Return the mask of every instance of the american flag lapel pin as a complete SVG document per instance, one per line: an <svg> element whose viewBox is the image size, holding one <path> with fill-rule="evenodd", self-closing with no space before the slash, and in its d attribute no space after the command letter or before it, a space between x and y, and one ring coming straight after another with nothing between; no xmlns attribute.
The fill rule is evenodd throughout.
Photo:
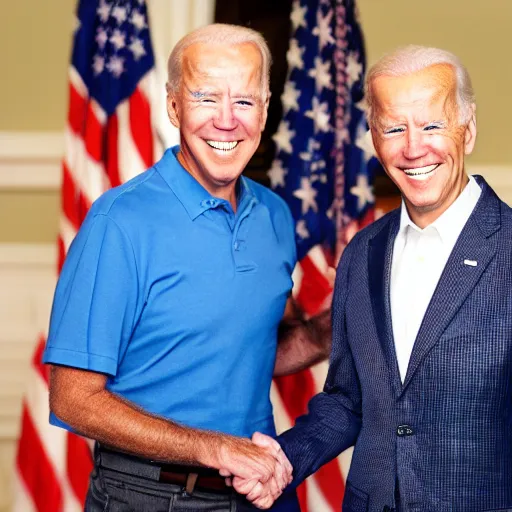
<svg viewBox="0 0 512 512"><path fill-rule="evenodd" d="M475 260L465 259L464 262L464 264L468 266L475 267L477 266L477 261Z"/></svg>

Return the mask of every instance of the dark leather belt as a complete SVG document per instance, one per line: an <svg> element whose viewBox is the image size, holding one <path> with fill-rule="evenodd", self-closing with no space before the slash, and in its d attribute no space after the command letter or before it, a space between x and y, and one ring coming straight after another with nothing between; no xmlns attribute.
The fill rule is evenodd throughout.
<svg viewBox="0 0 512 512"><path fill-rule="evenodd" d="M226 492L232 492L232 488L227 486L223 477L213 468L164 463L153 461L149 461L104 447L97 443L95 449L98 464L104 468L120 472L134 475L149 479L181 486L187 493L191 494L196 489L205 491Z"/></svg>
<svg viewBox="0 0 512 512"><path fill-rule="evenodd" d="M195 489L207 491L230 492L231 488L226 485L224 478L217 474L208 472L207 469L173 465L172 468L166 465L161 468L159 481L182 486L186 490L191 493Z"/></svg>

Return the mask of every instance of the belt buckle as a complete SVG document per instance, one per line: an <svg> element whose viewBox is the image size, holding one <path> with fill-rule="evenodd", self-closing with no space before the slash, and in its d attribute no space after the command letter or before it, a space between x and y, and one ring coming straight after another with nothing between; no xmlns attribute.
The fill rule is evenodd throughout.
<svg viewBox="0 0 512 512"><path fill-rule="evenodd" d="M186 481L185 486L182 491L182 496L184 497L188 497L192 495L196 485L198 478L198 473L188 473L186 477Z"/></svg>

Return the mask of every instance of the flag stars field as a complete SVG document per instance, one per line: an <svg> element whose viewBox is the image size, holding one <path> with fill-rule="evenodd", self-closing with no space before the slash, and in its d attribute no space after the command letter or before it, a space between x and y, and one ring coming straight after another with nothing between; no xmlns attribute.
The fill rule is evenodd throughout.
<svg viewBox="0 0 512 512"><path fill-rule="evenodd" d="M290 129L290 122L282 120L284 121L281 121L277 131L272 138L276 144L278 149L284 151L288 153L292 153L293 149L291 141L294 137L296 132Z"/></svg>
<svg viewBox="0 0 512 512"><path fill-rule="evenodd" d="M296 89L294 81L290 81L285 84L283 93L281 96L281 100L283 108L284 114L292 109L298 111L299 109L299 105L298 100L302 91Z"/></svg>
<svg viewBox="0 0 512 512"><path fill-rule="evenodd" d="M282 166L281 162L278 160L274 160L271 169L267 173L271 183L271 188L275 189L279 186L281 187L285 187L285 178L287 171Z"/></svg>
<svg viewBox="0 0 512 512"><path fill-rule="evenodd" d="M296 190L293 195L298 198L302 201L302 207L301 207L303 216L311 209L316 212L319 208L315 199L318 193L316 189L311 186L311 180L306 177L301 177L301 183L300 188Z"/></svg>
<svg viewBox="0 0 512 512"><path fill-rule="evenodd" d="M301 6L299 0L294 0L290 17L292 24L292 30L295 31L300 27L307 28L306 17L307 10L307 6Z"/></svg>
<svg viewBox="0 0 512 512"><path fill-rule="evenodd" d="M349 52L347 60L346 72L347 76L347 82L349 87L353 87L351 86L360 79L363 71L363 67L359 60L359 56L354 52Z"/></svg>
<svg viewBox="0 0 512 512"><path fill-rule="evenodd" d="M315 87L318 94L324 88L332 89L332 81L331 77L330 70L331 63L328 61L324 62L321 58L315 56L314 63L314 68L309 71L308 75L315 79Z"/></svg>
<svg viewBox="0 0 512 512"><path fill-rule="evenodd" d="M305 49L300 47L296 39L291 39L289 49L286 55L289 68L295 68L302 69L304 68L303 55Z"/></svg>
<svg viewBox="0 0 512 512"><path fill-rule="evenodd" d="M357 174L357 180L356 185L350 188L350 193L358 198L358 209L362 210L366 204L374 202L373 187L369 185L367 176L363 174Z"/></svg>

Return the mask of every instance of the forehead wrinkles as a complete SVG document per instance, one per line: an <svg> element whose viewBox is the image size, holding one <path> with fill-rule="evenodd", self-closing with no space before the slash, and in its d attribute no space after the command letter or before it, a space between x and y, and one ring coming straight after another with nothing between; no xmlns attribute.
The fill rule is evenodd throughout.
<svg viewBox="0 0 512 512"><path fill-rule="evenodd" d="M262 79L261 56L257 48L252 44L245 44L232 46L210 45L196 44L187 48L184 52L182 60L182 80L195 88L208 90L226 86L230 92L240 95L260 96Z"/></svg>
<svg viewBox="0 0 512 512"><path fill-rule="evenodd" d="M453 69L447 65L436 65L401 77L387 76L376 77L372 85L375 101L376 118L377 122L389 117L396 118L417 118L423 122L435 120L432 117L443 117L449 121L455 121L458 113L456 81Z"/></svg>

